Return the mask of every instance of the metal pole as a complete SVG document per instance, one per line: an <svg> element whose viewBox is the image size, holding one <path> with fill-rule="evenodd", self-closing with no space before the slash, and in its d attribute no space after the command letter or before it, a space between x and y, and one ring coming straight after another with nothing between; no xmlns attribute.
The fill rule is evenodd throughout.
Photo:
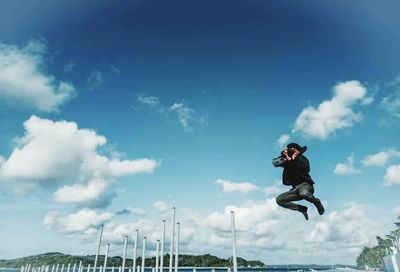
<svg viewBox="0 0 400 272"><path fill-rule="evenodd" d="M173 251L174 243L175 225L175 219L176 209L177 208L173 207L173 214L171 236L170 250L169 271L170 272L172 272L173 258Z"/></svg>
<svg viewBox="0 0 400 272"><path fill-rule="evenodd" d="M236 248L236 241L235 224L234 211L231 211L231 220L232 238L233 254L232 258L233 260L233 264L234 272L237 272L237 265Z"/></svg>
<svg viewBox="0 0 400 272"><path fill-rule="evenodd" d="M106 256L105 254L104 265L103 272L106 272L106 268L107 264L109 251L110 247L110 246L109 242L107 245Z"/></svg>
<svg viewBox="0 0 400 272"><path fill-rule="evenodd" d="M143 238L143 243L142 258L142 263L141 272L144 272L145 268L145 259L146 243L146 237Z"/></svg>
<svg viewBox="0 0 400 272"><path fill-rule="evenodd" d="M98 245L95 259L94 263L93 272L96 272L98 259L99 254L100 250L101 243L103 231L104 225L102 224L101 226L99 239L98 241Z"/></svg>
<svg viewBox="0 0 400 272"><path fill-rule="evenodd" d="M178 268L179 254L179 245L180 229L180 223L177 223L177 235L176 244L175 261L175 272L178 272Z"/></svg>
<svg viewBox="0 0 400 272"><path fill-rule="evenodd" d="M67 268L67 272L70 272L70 265L72 264L68 263Z"/></svg>
<svg viewBox="0 0 400 272"><path fill-rule="evenodd" d="M87 272L90 272L91 264L90 266L90 262L87 267ZM101 272L101 269L100 270Z"/></svg>
<svg viewBox="0 0 400 272"><path fill-rule="evenodd" d="M56 272L58 272L59 266L59 264L57 262L56 268Z"/></svg>
<svg viewBox="0 0 400 272"><path fill-rule="evenodd" d="M165 238L165 234L166 220L163 220L163 229L161 245L161 253L160 268L160 272L163 272L164 262L164 250ZM158 272L157 270L156 272Z"/></svg>
<svg viewBox="0 0 400 272"><path fill-rule="evenodd" d="M61 272L64 272L64 264L62 264L61 268Z"/></svg>
<svg viewBox="0 0 400 272"><path fill-rule="evenodd" d="M76 267L76 263L74 263L72 272L75 272Z"/></svg>
<svg viewBox="0 0 400 272"><path fill-rule="evenodd" d="M137 257L137 253L138 237L138 229L135 230L134 242L133 259L133 267L132 271L135 272L136 272L136 267Z"/></svg>
<svg viewBox="0 0 400 272"><path fill-rule="evenodd" d="M155 272L158 272L159 266L159 256L160 258L159 254L160 240L157 240L156 245L156 261L155 268Z"/></svg>
<svg viewBox="0 0 400 272"><path fill-rule="evenodd" d="M123 253L122 268L122 272L125 272L125 266L126 256L127 250L128 236L125 236L124 239L124 249Z"/></svg>

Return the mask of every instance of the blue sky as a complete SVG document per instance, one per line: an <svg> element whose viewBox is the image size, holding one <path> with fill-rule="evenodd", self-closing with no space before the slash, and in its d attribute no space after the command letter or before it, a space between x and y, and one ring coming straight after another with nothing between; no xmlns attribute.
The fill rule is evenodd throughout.
<svg viewBox="0 0 400 272"><path fill-rule="evenodd" d="M97 226L105 223L105 242L110 241L112 254L122 255L123 234L132 235L136 228L150 239L150 254L161 234L161 219L170 219L171 206L177 206L177 215L182 224L182 252L187 253L210 253L223 257L230 256L229 211L236 210L237 218L239 255L251 259L259 259L267 263L352 263L364 245L374 245L376 235L383 235L394 227L393 222L399 214L400 150L395 134L399 131L400 105L400 38L397 2L353 1L267 1L150 1L117 2L17 1L3 2L0 11L0 189L1 211L0 238L3 242L0 258L10 258L51 251L79 254L94 254ZM300 215L277 207L274 197L287 188L280 185L281 171L272 167L271 160L289 140L307 146L317 195L327 205L326 214L321 217L312 209L310 221L306 223Z"/></svg>

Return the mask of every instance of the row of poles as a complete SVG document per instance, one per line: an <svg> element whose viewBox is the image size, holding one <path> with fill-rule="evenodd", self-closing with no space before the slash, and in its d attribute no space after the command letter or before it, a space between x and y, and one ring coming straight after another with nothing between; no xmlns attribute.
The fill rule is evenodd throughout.
<svg viewBox="0 0 400 272"><path fill-rule="evenodd" d="M172 207L173 212L171 234L171 239L169 257L169 268L168 272L172 272L174 263L174 272L178 272L180 228L180 223L175 223L176 217L176 208ZM136 260L137 258L137 251L139 230L135 229L134 238L133 264L129 271L130 272L145 272L146 237L143 237L142 246L142 251L141 266L137 266ZM164 272L164 258L165 232L166 220L163 220L163 226L162 239L156 241L156 262L154 272ZM232 253L233 253L232 259L233 261L233 272L237 272L236 242L235 223L234 212L231 210ZM93 268L93 272L97 272L98 259L100 252L102 240L104 225L101 225L96 254ZM33 267L29 264L22 267L20 272L49 272L49 266ZM125 272L126 266L126 261L128 245L128 236L124 235L124 245L122 262L122 266L119 267L118 272ZM100 272L106 272L107 262L110 249L110 244L107 244L106 252L103 266L100 266ZM76 264L73 265L72 271L70 271L71 266L68 264L66 272L79 272L83 272L82 260L78 265L78 270L76 271ZM61 267L61 271L59 271L59 264L52 267L51 272L64 272L64 263ZM86 272L90 272L91 267L89 263ZM174 257L174 244L176 243L175 252L175 260ZM176 234L176 241L175 240L175 226L177 227ZM114 272L114 267L112 267L112 272Z"/></svg>

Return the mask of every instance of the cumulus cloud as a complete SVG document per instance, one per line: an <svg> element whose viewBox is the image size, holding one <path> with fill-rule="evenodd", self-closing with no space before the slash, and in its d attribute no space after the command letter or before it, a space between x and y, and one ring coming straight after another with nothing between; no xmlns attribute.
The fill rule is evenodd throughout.
<svg viewBox="0 0 400 272"><path fill-rule="evenodd" d="M382 167L388 164L392 159L400 157L400 151L399 151L395 149L389 149L389 150L376 153L377 154L368 155L362 162L364 166L373 166Z"/></svg>
<svg viewBox="0 0 400 272"><path fill-rule="evenodd" d="M76 181L73 185L66 184L57 190L54 195L54 201L68 203L87 203L95 201L104 194L112 182L118 177L140 173L152 173L157 165L156 161L150 159L122 160L101 155L97 149L107 143L106 138L89 129L80 129L75 122L60 121L56 122L32 116L24 123L25 135L17 140L18 145L4 161L0 166L0 179L22 183L36 183L55 182L62 183Z"/></svg>
<svg viewBox="0 0 400 272"><path fill-rule="evenodd" d="M240 192L246 194L257 189L257 186L253 184L248 182L238 183L233 182L229 180L218 179L215 183L223 186L223 191L226 192L236 192L234 191Z"/></svg>
<svg viewBox="0 0 400 272"><path fill-rule="evenodd" d="M93 69L90 74L88 78L87 79L87 84L89 89L92 90L98 89L103 83L103 76L102 72L99 71L95 69Z"/></svg>
<svg viewBox="0 0 400 272"><path fill-rule="evenodd" d="M384 184L388 186L396 185L400 185L400 164L398 165L392 165L387 168L386 171L384 178Z"/></svg>
<svg viewBox="0 0 400 272"><path fill-rule="evenodd" d="M103 232L103 242L117 245L121 245L125 236L132 237L137 229L139 232L139 241L146 235L148 243L148 250L155 250L154 245L156 241L161 239L162 236L163 226L160 222L148 219L142 219L132 222L117 222L115 216L119 215L119 212L114 214L107 212L102 213L89 209L82 209L75 213L64 215L56 210L48 213L43 220L43 224L47 229L56 231L63 235L74 236L78 236L83 239L93 241L97 239L101 223L104 225ZM180 246L186 246L192 241L194 233L194 229L188 226L181 225L180 232ZM170 225L166 224L166 233L170 233ZM169 239L167 237L165 245L167 249Z"/></svg>
<svg viewBox="0 0 400 272"><path fill-rule="evenodd" d="M351 175L361 173L361 170L355 168L354 165L354 154L352 154L348 157L347 158L347 162L345 163L338 163L335 168L334 171L335 174L340 175Z"/></svg>
<svg viewBox="0 0 400 272"><path fill-rule="evenodd" d="M281 261L282 255L287 256L289 262L298 260L300 253L302 261L313 261L317 254L321 262L328 262L332 260L339 260L343 262L353 262L364 246L373 244L379 228L372 220L367 217L364 206L353 203L348 204L343 210L328 212L322 217L317 214L314 209L309 209L310 221L305 221L300 214L278 207L274 199L267 199L263 201L256 202L250 201L242 206L226 206L223 212L215 212L208 215L205 220L199 220L204 234L202 243L197 235L194 237L195 241L211 252L215 252L216 247L228 250L231 246L230 223L230 212L234 210L237 233L237 243L241 255L256 256L268 254L268 260L273 263ZM295 257L287 252L296 252Z"/></svg>
<svg viewBox="0 0 400 272"><path fill-rule="evenodd" d="M288 134L284 134L282 135L281 135L279 139L277 141L277 145L281 148L285 146L289 141L290 140L290 136Z"/></svg>
<svg viewBox="0 0 400 272"><path fill-rule="evenodd" d="M334 211L327 211L323 216L319 216L313 207L309 209L310 221L305 221L301 214L278 207L274 198L270 198L260 201L248 201L242 205L229 205L222 209L203 215L188 209L183 209L178 212L178 219L181 223L181 244L183 252L194 253L210 253L220 256L229 257L232 242L231 235L231 211L235 211L235 222L237 233L237 244L239 256L245 256L258 259L262 256L268 256L268 262L277 263L282 260L282 255L288 256L286 261L293 262L300 258L306 262L314 261L317 254L321 263L333 261L352 262L364 246L375 244L375 238L379 231L379 226L367 216L366 207L355 203L348 203L343 209ZM162 237L162 225L161 220L153 220L140 218L133 222L116 222L111 214L95 212L91 210L84 210L74 214L64 216L56 212L49 213L44 220L46 226L67 235L79 235L94 242L97 238L99 225L104 224L103 238L105 242L121 245L126 234L131 237L137 228L141 237L146 236L149 242L150 250L154 249L154 243ZM170 219L166 225L166 234L171 232ZM81 220L87 215L87 220Z"/></svg>
<svg viewBox="0 0 400 272"><path fill-rule="evenodd" d="M35 41L31 41L23 48L19 48L15 46L0 43L0 98L14 104L26 106L40 111L49 112L57 111L61 105L70 100L75 95L75 87L69 82L58 80L52 75L46 72L43 68L45 64L44 56L47 52L47 47L43 42Z"/></svg>
<svg viewBox="0 0 400 272"><path fill-rule="evenodd" d="M272 195L277 195L282 192L286 190L285 186L282 185L282 181L275 181L271 186L267 186L264 190L267 196Z"/></svg>
<svg viewBox="0 0 400 272"><path fill-rule="evenodd" d="M63 234L73 234L90 231L94 228L98 228L100 225L110 221L114 215L111 213L97 213L96 211L89 209L82 209L76 213L63 216L58 212L49 212L45 217L43 223L44 226L49 229L55 229Z"/></svg>
<svg viewBox="0 0 400 272"><path fill-rule="evenodd" d="M141 104L146 106L156 111L161 114L166 115L171 115L175 116L182 127L186 130L190 130L196 125L205 125L207 122L205 117L199 114L192 108L183 102L175 102L170 106L166 106L161 104L159 97L151 96L147 96L143 94L139 94L137 97L137 101Z"/></svg>
<svg viewBox="0 0 400 272"><path fill-rule="evenodd" d="M367 105L371 103L373 99L367 96L367 89L358 81L349 81L345 82L339 83L333 87L333 97L329 100L323 101L318 107L308 106L302 111L296 120L293 128L292 133L296 132L302 134L303 136L311 138L324 139L328 137L338 130L351 127L362 119L361 114L354 111L353 109L357 104L362 105Z"/></svg>
<svg viewBox="0 0 400 272"><path fill-rule="evenodd" d="M362 247L366 244L368 244L371 237L371 232L367 231L367 227L373 228L374 226L373 222L367 218L363 206L353 203L352 202L345 210L332 212L321 222L317 223L315 227L308 237L308 240L314 242L326 242L347 243L349 247L353 246Z"/></svg>

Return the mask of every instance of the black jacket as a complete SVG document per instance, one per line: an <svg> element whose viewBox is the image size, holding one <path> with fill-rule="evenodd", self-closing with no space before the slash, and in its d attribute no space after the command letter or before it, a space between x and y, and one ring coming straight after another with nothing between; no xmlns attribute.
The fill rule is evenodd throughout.
<svg viewBox="0 0 400 272"><path fill-rule="evenodd" d="M282 180L284 185L290 185L295 186L304 182L307 182L311 184L314 184L314 182L309 174L310 168L310 164L308 159L303 155L299 155L295 160L286 161L283 165L284 169L283 171Z"/></svg>

